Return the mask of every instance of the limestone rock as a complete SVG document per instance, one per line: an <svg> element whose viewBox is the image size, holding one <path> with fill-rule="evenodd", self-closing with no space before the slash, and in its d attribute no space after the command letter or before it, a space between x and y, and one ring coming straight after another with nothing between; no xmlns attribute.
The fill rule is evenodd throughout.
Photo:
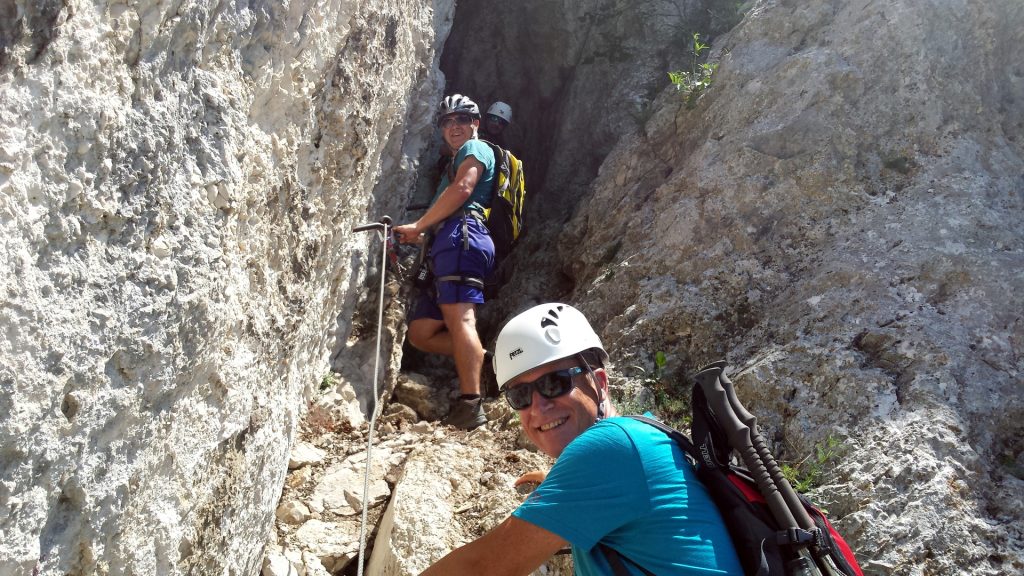
<svg viewBox="0 0 1024 576"><path fill-rule="evenodd" d="M311 517L309 508L299 501L287 501L278 506L275 515L278 520L287 524L298 525L302 524Z"/></svg>
<svg viewBox="0 0 1024 576"><path fill-rule="evenodd" d="M512 462L517 471L542 466L543 458L491 449L487 453L483 452L496 441L485 432L464 443L445 442L433 446L423 445L407 460L395 491L380 524L367 571L368 575L416 575L452 549L479 536L505 519L524 497L511 486L517 475L501 470ZM571 567L567 566L563 557L547 563L536 574L572 574Z"/></svg>
<svg viewBox="0 0 1024 576"><path fill-rule="evenodd" d="M344 516L351 516L361 512L365 500L371 508L385 501L390 494L390 489L384 479L387 467L386 462L388 455L378 452L371 468L372 473L368 493L364 496L365 479L364 475L365 465L354 466L352 462L344 463L328 469L318 483L310 498L309 505L312 510L319 512L325 511Z"/></svg>
<svg viewBox="0 0 1024 576"><path fill-rule="evenodd" d="M304 442L299 442L294 446L290 452L288 468L294 470L312 464L317 464L323 461L326 453L321 449L311 444Z"/></svg>
<svg viewBox="0 0 1024 576"><path fill-rule="evenodd" d="M400 375L395 391L395 397L397 401L413 409L421 418L432 421L441 419L449 411L449 398L450 390L446 387L442 388L437 386L426 376L414 373Z"/></svg>
<svg viewBox="0 0 1024 576"><path fill-rule="evenodd" d="M314 519L303 524L295 533L295 540L304 550L308 550L319 562L326 571L331 574L338 572L358 553L359 545L359 521L326 522Z"/></svg>
<svg viewBox="0 0 1024 576"><path fill-rule="evenodd" d="M347 382L341 382L335 389L318 395L310 407L308 419L312 424L324 429L347 428L358 428L366 422L361 402L351 384Z"/></svg>
<svg viewBox="0 0 1024 576"><path fill-rule="evenodd" d="M405 423L418 423L419 417L415 410L410 407L396 402L389 405L384 416L385 420L396 424Z"/></svg>
<svg viewBox="0 0 1024 576"><path fill-rule="evenodd" d="M451 22L453 3L414 0L350 2L339 0L256 3L144 1L87 3L14 0L0 9L0 145L0 323L5 335L0 360L0 467L5 514L0 519L0 573L257 574L262 566L261 551L282 486L295 430L335 351L367 323L357 309L369 251L379 252L379 242L350 228L404 207L419 155L434 131L432 108L444 87L437 60ZM389 338L401 338L401 319L392 318Z"/></svg>
<svg viewBox="0 0 1024 576"><path fill-rule="evenodd" d="M287 557L281 554L268 554L264 560L261 576L303 576L305 570L300 570L301 564L297 565L292 563Z"/></svg>

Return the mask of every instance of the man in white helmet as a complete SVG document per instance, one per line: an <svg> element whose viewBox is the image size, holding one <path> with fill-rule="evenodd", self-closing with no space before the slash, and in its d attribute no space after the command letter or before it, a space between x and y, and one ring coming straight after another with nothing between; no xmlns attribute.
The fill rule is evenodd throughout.
<svg viewBox="0 0 1024 576"><path fill-rule="evenodd" d="M506 102L496 101L487 109L481 128L481 137L503 148L506 147L504 132L510 124L512 120L512 109Z"/></svg>
<svg viewBox="0 0 1024 576"><path fill-rule="evenodd" d="M513 318L499 333L493 358L499 385L509 404L517 410L526 435L544 452L557 459L544 481L509 518L482 537L449 553L423 575L528 575L565 545L572 544L575 572L579 575L615 575L608 557L616 557L628 574L691 575L742 575L742 568L721 516L676 442L652 426L627 418L619 418L608 394L608 378L604 365L608 358L599 338L579 310L564 304L545 304L530 309Z"/></svg>

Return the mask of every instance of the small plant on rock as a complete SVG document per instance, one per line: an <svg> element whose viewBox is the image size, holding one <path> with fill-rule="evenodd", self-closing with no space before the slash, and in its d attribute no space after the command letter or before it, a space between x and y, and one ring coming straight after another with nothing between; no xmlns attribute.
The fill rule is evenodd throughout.
<svg viewBox="0 0 1024 576"><path fill-rule="evenodd" d="M692 46L691 50L692 58L690 71L681 70L668 72L669 79L678 91L682 93L688 107L692 107L701 95L712 84L712 77L719 64L715 63L704 62L698 64L697 60L710 46L700 41L700 34L695 32L692 36Z"/></svg>
<svg viewBox="0 0 1024 576"><path fill-rule="evenodd" d="M640 366L630 367L639 372L643 386L652 392L654 399L654 410L659 418L664 422L672 426L683 429L687 428L690 424L691 418L688 394L684 391L680 391L677 386L666 378L667 357L664 352L659 351L654 354L654 369L649 371Z"/></svg>
<svg viewBox="0 0 1024 576"><path fill-rule="evenodd" d="M783 463L781 467L783 474L797 492L805 492L820 486L822 477L826 467L839 457L843 447L841 440L830 433L823 441L815 446L813 453L793 465Z"/></svg>

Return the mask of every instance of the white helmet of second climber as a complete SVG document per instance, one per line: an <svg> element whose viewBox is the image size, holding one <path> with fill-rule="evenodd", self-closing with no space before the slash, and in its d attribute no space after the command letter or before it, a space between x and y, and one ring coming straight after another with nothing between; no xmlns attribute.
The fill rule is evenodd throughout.
<svg viewBox="0 0 1024 576"><path fill-rule="evenodd" d="M497 338L493 361L498 384L501 389L515 378L541 365L593 349L600 355L601 362L607 362L608 356L598 336L580 311L566 304L552 303L535 306L521 313L509 321L502 329Z"/></svg>
<svg viewBox="0 0 1024 576"><path fill-rule="evenodd" d="M490 115L496 116L502 119L507 123L511 123L512 117L512 108L507 104L501 101L497 101L491 104L486 113Z"/></svg>

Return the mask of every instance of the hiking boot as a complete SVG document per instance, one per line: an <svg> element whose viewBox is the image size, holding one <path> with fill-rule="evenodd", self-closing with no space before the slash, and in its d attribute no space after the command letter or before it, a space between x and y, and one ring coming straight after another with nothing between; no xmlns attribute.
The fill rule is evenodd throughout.
<svg viewBox="0 0 1024 576"><path fill-rule="evenodd" d="M459 399L455 401L449 414L440 423L464 430L472 430L486 423L487 419L483 411L482 403L483 399L480 398L471 400Z"/></svg>

